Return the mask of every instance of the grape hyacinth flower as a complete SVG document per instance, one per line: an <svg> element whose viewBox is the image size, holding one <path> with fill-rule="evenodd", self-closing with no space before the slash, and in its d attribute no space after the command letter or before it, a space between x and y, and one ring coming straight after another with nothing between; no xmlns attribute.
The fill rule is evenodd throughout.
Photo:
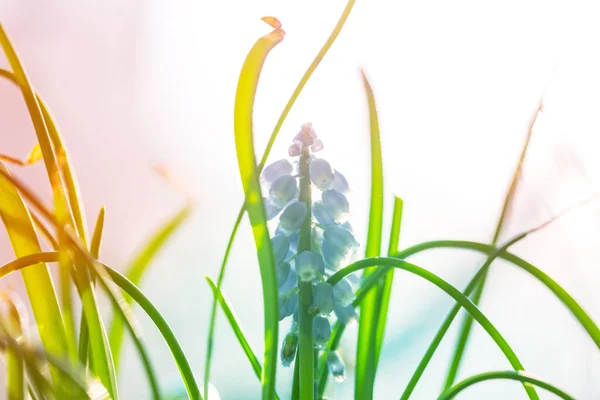
<svg viewBox="0 0 600 400"><path fill-rule="evenodd" d="M356 312L351 304L354 297L353 287L349 279L343 279L333 286L326 282L327 278L351 261L359 247L348 219L350 212L348 197L350 190L348 182L342 173L334 169L328 161L314 155L323 149L323 144L313 129L312 124L303 124L288 150L289 159L278 160L265 168L260 176L264 192L269 194L264 199L268 219L273 220L278 216L272 242L279 294L279 320L294 316L291 330L284 338L281 349L281 358L283 366L290 366L298 351L298 357L302 358L302 335L311 335L314 348L323 349L331 335L330 319L335 317L344 324L356 320ZM331 351L327 357L327 363L334 378L340 382L345 376L345 367L338 353ZM315 349L310 349L309 357Z"/></svg>
<svg viewBox="0 0 600 400"><path fill-rule="evenodd" d="M337 351L332 351L327 354L327 363L329 370L334 378L338 382L342 382L346 379L345 369L345 365L342 358Z"/></svg>

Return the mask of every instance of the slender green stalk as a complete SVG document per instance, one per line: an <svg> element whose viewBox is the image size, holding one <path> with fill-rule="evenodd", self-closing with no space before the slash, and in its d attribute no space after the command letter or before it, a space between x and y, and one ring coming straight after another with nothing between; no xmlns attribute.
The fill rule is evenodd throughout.
<svg viewBox="0 0 600 400"><path fill-rule="evenodd" d="M483 373L467 378L441 394L438 400L449 400L453 398L462 391L475 384L490 380L512 380L534 385L544 389L552 393L565 400L574 400L576 399L557 387L547 382L528 374L524 371L492 371L490 372Z"/></svg>
<svg viewBox="0 0 600 400"><path fill-rule="evenodd" d="M377 342L377 336L378 324L382 302L383 282L378 287L367 294L361 307L358 339L356 355L355 380L355 399L371 399L373 395L374 383L377 366L376 355L382 344ZM373 91L363 71L361 71L369 109L371 152L371 189L369 222L365 253L366 258L379 256L381 251L383 216L383 173L381 147L377 111ZM364 270L362 278L363 282L375 269L375 265ZM383 331L385 326L382 322L380 339L383 339Z"/></svg>
<svg viewBox="0 0 600 400"><path fill-rule="evenodd" d="M315 360L314 355L313 322L314 317L310 314L309 309L312 303L312 282L305 282L299 281L298 312L299 344L298 342L298 357L296 360L299 370L299 395L302 400L310 400L314 399L314 391L315 371L314 364ZM306 205L307 215L300 229L298 245L298 254L311 250L312 239L311 212L311 185L309 173L310 155L310 150L306 147L303 151L299 161L299 186L300 190L299 195L299 201Z"/></svg>
<svg viewBox="0 0 600 400"><path fill-rule="evenodd" d="M538 116L542 108L542 99L539 100L538 106L531 118L525 141L509 187L505 197L502 209L492 241L492 247L497 244L503 229L508 213L513 201L521 176L523 166L529 146L535 124ZM459 334L445 383L444 388L447 389L453 384L459 369L467 344L473 321L470 315L466 315L460 328ZM487 278L488 272L487 269L480 283L475 290L473 297L474 304L479 305L484 289Z"/></svg>
<svg viewBox="0 0 600 400"><path fill-rule="evenodd" d="M284 122L304 87L314 72L333 44L346 22L354 5L355 0L349 0L332 32L301 78L285 106L272 132L257 168L257 172L260 173L265 165L273 145L282 127ZM233 244L236 235L246 208L245 201L240 208L233 227L220 268L216 286L220 291L225 275L226 267ZM216 321L216 311L217 301L213 300L210 317L205 365L205 378L210 375L210 369ZM295 377L294 382L294 387L297 388L298 381Z"/></svg>

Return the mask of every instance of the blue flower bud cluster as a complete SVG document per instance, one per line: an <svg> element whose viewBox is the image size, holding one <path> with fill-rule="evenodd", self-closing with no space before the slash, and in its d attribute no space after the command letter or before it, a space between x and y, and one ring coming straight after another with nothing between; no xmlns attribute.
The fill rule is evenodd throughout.
<svg viewBox="0 0 600 400"><path fill-rule="evenodd" d="M332 168L328 161L313 154L323 149L323 144L314 131L311 123L302 125L288 152L290 159L281 159L265 167L260 177L264 192L269 194L264 198L267 218L277 222L271 239L279 290L279 317L280 321L292 315L294 319L292 330L285 338L281 351L282 363L287 366L293 361L297 346L298 282L310 282L313 286L313 302L308 311L314 316L313 327L313 337L316 348L324 348L331 335L330 318L334 316L344 324L355 320L356 315L351 303L355 296L350 280L344 279L333 286L326 282L327 278L351 261L359 246L349 222L350 208L348 200L349 186L343 174ZM299 199L299 187L298 160L308 150L309 158L309 169L312 203L310 207ZM311 249L298 252L299 231L310 214L311 221ZM330 369L337 380L343 380L345 374L343 362L337 353L330 353L327 362L336 367Z"/></svg>

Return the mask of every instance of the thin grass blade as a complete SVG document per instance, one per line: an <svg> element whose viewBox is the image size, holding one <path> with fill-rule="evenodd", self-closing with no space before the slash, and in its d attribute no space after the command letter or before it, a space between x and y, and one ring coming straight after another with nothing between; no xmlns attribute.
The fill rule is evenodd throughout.
<svg viewBox="0 0 600 400"><path fill-rule="evenodd" d="M497 256L511 263L527 272L543 284L562 302L578 321L585 330L600 350L600 329L590 316L564 288L545 273L533 265L519 257L511 253L504 251ZM496 249L495 247L487 244L469 241L457 241L443 240L439 241L424 242L406 249L396 254L396 257L404 259L408 257L426 250L440 248L453 248L471 250L483 253L488 255L493 253Z"/></svg>
<svg viewBox="0 0 600 400"><path fill-rule="evenodd" d="M78 358L82 365L86 365L88 360L89 344L89 330L84 315L82 315L80 319L79 339ZM94 230L90 247L90 254L96 259L98 259L104 225L105 213L105 208L101 207L97 218Z"/></svg>
<svg viewBox="0 0 600 400"><path fill-rule="evenodd" d="M392 267L404 270L412 273L430 282L448 294L462 306L481 326L491 337L510 363L514 370L524 370L523 366L511 347L497 329L477 307L465 296L456 288L431 272L398 258L382 257L377 257L373 258L369 258L358 261L340 270L328 279L327 282L333 285L349 274L367 268L374 266ZM524 384L524 388L529 398L533 400L540 400L534 388Z"/></svg>
<svg viewBox="0 0 600 400"><path fill-rule="evenodd" d="M537 386L546 390L565 400L574 400L576 399L561 389L543 380L533 376L523 371L492 371L472 376L460 382L440 395L439 400L449 400L455 397L461 392L469 387L481 382L493 380L512 380Z"/></svg>
<svg viewBox="0 0 600 400"><path fill-rule="evenodd" d="M6 351L5 361L6 363L6 389L7 399L12 400L25 400L25 384L24 361L20 353L9 347ZM3 327L8 330L8 335L22 341L25 336L23 320L24 314L23 306L21 303L19 308L7 293L0 293L0 298L6 306L6 315L2 316L4 320Z"/></svg>
<svg viewBox="0 0 600 400"><path fill-rule="evenodd" d="M355 382L355 399L371 399L373 395L373 389L377 366L376 361L376 354L377 350L376 337L383 287L378 287L367 294L361 305L359 330L356 357ZM361 71L369 109L371 152L371 195L369 220L365 254L366 257L375 257L380 255L382 238L383 212L383 170L378 118L374 95L365 74ZM375 266L364 270L362 280L366 279L374 271Z"/></svg>
<svg viewBox="0 0 600 400"><path fill-rule="evenodd" d="M381 298L379 306L379 315L376 328L375 337L376 352L375 357L375 364L378 365L378 363L384 338L388 312L390 298L392 289L394 274L394 269L390 269L386 274L382 285ZM398 250L403 208L403 202L401 198L395 197L391 229L388 250L388 256L393 256Z"/></svg>
<svg viewBox="0 0 600 400"><path fill-rule="evenodd" d="M97 262L93 265L101 265L101 270L95 269L99 272L106 272L112 281L118 286L137 303L153 322L165 340L173 355L174 360L180 371L189 396L193 400L202 399L199 389L195 380L189 363L186 358L184 353L175 336L165 319L141 290L124 276L115 270L104 264ZM0 267L0 279L5 276L18 270L25 269L39 262L58 262L59 258L59 252L44 252L36 254L22 257Z"/></svg>
<svg viewBox="0 0 600 400"><path fill-rule="evenodd" d="M208 282L228 321L235 335L243 349L246 356L251 364L254 371L259 380L261 379L262 369L259 359L255 354L245 336L242 329L239 324L236 316L222 292L218 290L213 281L209 277L205 277Z"/></svg>
<svg viewBox="0 0 600 400"><path fill-rule="evenodd" d="M51 130L55 137L59 137L55 126L49 114L44 115L32 86L16 52L3 28L0 23L0 43L13 71L14 80L21 90L34 127L52 189L57 213L63 208L66 210L58 215L61 221L77 227L79 225L74 222L74 216L68 196L69 192L65 188L63 181L63 170L69 170L67 154L60 142L54 144L51 134ZM60 269L60 283L63 306L64 325L68 354L76 360L76 346L72 304L71 303L69 277L67 271L67 266L63 264ZM78 198L74 198L75 206L78 206ZM86 241L84 232L77 232L83 234L82 241Z"/></svg>
<svg viewBox="0 0 600 400"><path fill-rule="evenodd" d="M519 159L514 171L510 185L506 193L502 209L492 241L492 245L496 245L501 235L515 196L522 172L523 166L528 150L534 127L538 117L542 110L542 99L540 99L537 107L530 120L529 126ZM449 389L455 380L468 342L473 320L469 315L466 315L462 322L444 386L444 389ZM487 278L487 270L482 279L477 287L473 296L473 303L479 306Z"/></svg>
<svg viewBox="0 0 600 400"><path fill-rule="evenodd" d="M47 266L40 262L33 267L23 271L22 275L34 316L38 327L44 326L44 330L40 334L40 338L44 347L48 353L61 356L67 354L67 340L64 328L63 321L56 294ZM16 257L22 257L41 252L37 236L28 210L19 192L9 179L10 175L1 163L0 164L0 193L2 200L0 204L0 216L5 226ZM60 373L52 368L52 376L56 383L60 383Z"/></svg>
<svg viewBox="0 0 600 400"><path fill-rule="evenodd" d="M160 227L142 247L142 248L135 258L127 268L125 274L134 284L138 285L151 264L154 258L173 235L191 215L192 207L191 203L188 203L164 223ZM119 368L124 335L124 321L120 318L114 318L109 331L109 340L112 351L115 368ZM131 299L126 297L127 304L131 304Z"/></svg>
<svg viewBox="0 0 600 400"><path fill-rule="evenodd" d="M236 93L234 116L234 130L239 170L244 190L246 207L252 228L260 267L263 294L264 310L264 346L265 350L261 383L263 388L262 393L263 400L274 398L277 360L278 334L278 295L275 268L268 229L266 224L267 220L262 196L255 156L253 137L253 112L255 95L261 70L268 54L275 46L283 40L285 33L276 19L263 19L274 28L272 32L258 39L248 54L241 70Z"/></svg>

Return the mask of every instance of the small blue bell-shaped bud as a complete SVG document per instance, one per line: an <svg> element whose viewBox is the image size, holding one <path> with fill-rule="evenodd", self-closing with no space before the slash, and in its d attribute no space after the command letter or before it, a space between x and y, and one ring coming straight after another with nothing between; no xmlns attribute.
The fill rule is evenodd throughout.
<svg viewBox="0 0 600 400"><path fill-rule="evenodd" d="M340 267L344 264L349 262L356 251L358 247L358 243L351 232L346 229L336 225L332 225L326 228L323 235L324 238L321 249L324 258L327 263L335 269Z"/></svg>
<svg viewBox="0 0 600 400"><path fill-rule="evenodd" d="M279 178L283 176L292 174L293 170L292 164L287 159L283 159L275 162L269 165L263 169L261 176L262 180L265 184L269 186Z"/></svg>
<svg viewBox="0 0 600 400"><path fill-rule="evenodd" d="M354 293L351 285L349 281L344 278L333 286L333 294L336 306L340 306L344 307L350 305L354 298Z"/></svg>
<svg viewBox="0 0 600 400"><path fill-rule="evenodd" d="M271 186L269 191L270 197L270 201L275 205L283 208L289 202L294 199L298 197L299 191L297 182L295 178L290 175L285 175L276 179Z"/></svg>
<svg viewBox="0 0 600 400"><path fill-rule="evenodd" d="M300 145L296 143L295 143L291 145L288 150L288 153L290 157L296 157L301 155L302 151L302 149Z"/></svg>
<svg viewBox="0 0 600 400"><path fill-rule="evenodd" d="M327 190L322 193L322 199L324 207L334 219L337 222L344 222L343 220L346 218L349 212L349 204L344 194L335 190Z"/></svg>
<svg viewBox="0 0 600 400"><path fill-rule="evenodd" d="M334 174L332 169L329 163L325 160L321 158L315 158L310 162L309 169L309 173L311 182L321 190L325 190L329 189L333 182L334 178Z"/></svg>
<svg viewBox="0 0 600 400"><path fill-rule="evenodd" d="M298 286L298 278L296 273L294 269L292 268L291 268L288 274L287 278L281 286L279 286L279 293L285 293Z"/></svg>
<svg viewBox="0 0 600 400"><path fill-rule="evenodd" d="M353 229L352 225L347 221L345 223L341 224L339 224L340 227L346 229L352 233L354 232Z"/></svg>
<svg viewBox="0 0 600 400"><path fill-rule="evenodd" d="M284 262L276 266L276 274L278 286L280 288L283 286L288 279L290 273L291 267L289 262Z"/></svg>
<svg viewBox="0 0 600 400"><path fill-rule="evenodd" d="M267 217L267 220L270 220L274 218L281 212L283 208L273 204L269 198L263 198L263 202L264 204Z"/></svg>
<svg viewBox="0 0 600 400"><path fill-rule="evenodd" d="M319 261L314 252L310 251L304 251L298 255L295 260L295 264L296 272L300 281L307 282L313 281L317 277L320 272L319 270L320 268Z"/></svg>
<svg viewBox="0 0 600 400"><path fill-rule="evenodd" d="M297 251L297 247L299 238L299 234L297 231L289 236L290 238L290 251L294 252L295 254Z"/></svg>
<svg viewBox="0 0 600 400"><path fill-rule="evenodd" d="M280 264L284 261L289 249L290 245L290 239L286 235L282 234L276 234L272 239L271 237L272 248L274 259L276 265Z"/></svg>
<svg viewBox="0 0 600 400"><path fill-rule="evenodd" d="M331 269L335 270L339 268L344 264L346 264L349 259L345 250L338 249L329 242L324 240L322 243L321 250L325 261Z"/></svg>
<svg viewBox="0 0 600 400"><path fill-rule="evenodd" d="M305 220L307 215L307 208L305 202L294 202L286 207L283 212L280 218L279 222L279 226L284 233L291 234L300 229L301 226Z"/></svg>
<svg viewBox="0 0 600 400"><path fill-rule="evenodd" d="M293 139L295 143L302 147L307 146L311 146L317 138L317 136L313 128L312 123L307 123L302 125L300 130L298 134Z"/></svg>
<svg viewBox="0 0 600 400"><path fill-rule="evenodd" d="M337 382L343 382L346 378L345 365L341 357L337 351L330 351L327 355L327 364L329 371Z"/></svg>
<svg viewBox="0 0 600 400"><path fill-rule="evenodd" d="M324 274L325 272L325 264L322 256L320 252L315 250L312 250L313 256L317 266L317 269L320 274Z"/></svg>
<svg viewBox="0 0 600 400"><path fill-rule="evenodd" d="M293 314L296 309L298 300L297 294L294 291L294 293L279 295L279 321L280 321Z"/></svg>
<svg viewBox="0 0 600 400"><path fill-rule="evenodd" d="M314 343L316 348L323 348L327 343L329 339L331 334L331 330L329 321L326 317L318 316L313 319L313 337Z"/></svg>
<svg viewBox="0 0 600 400"><path fill-rule="evenodd" d="M343 194L347 194L349 191L349 186L347 181L343 174L336 170L334 174L334 177L331 189L335 190Z"/></svg>
<svg viewBox="0 0 600 400"><path fill-rule="evenodd" d="M293 361L295 357L298 345L298 339L299 341L298 334L293 331L288 333L284 339L281 349L281 359L283 367L288 367Z"/></svg>
<svg viewBox="0 0 600 400"><path fill-rule="evenodd" d="M359 245L353 234L348 230L339 226L333 225L325 229L323 236L324 236L324 240L330 243L337 248L347 250L345 249L349 249L356 250L359 246Z"/></svg>
<svg viewBox="0 0 600 400"><path fill-rule="evenodd" d="M322 201L319 200L314 203L312 207L312 211L313 215L319 224L323 226L326 226L334 224L334 219L325 208Z"/></svg>
<svg viewBox="0 0 600 400"><path fill-rule="evenodd" d="M321 251L321 245L323 241L323 230L315 226L312 230L312 238L311 236L312 241L311 248L315 251Z"/></svg>
<svg viewBox="0 0 600 400"><path fill-rule="evenodd" d="M313 153L321 151L323 148L324 147L322 142L320 139L316 139L310 147L310 149Z"/></svg>
<svg viewBox="0 0 600 400"><path fill-rule="evenodd" d="M354 306L350 305L345 307L335 306L334 311L338 320L342 325L350 325L354 324L357 320L357 316Z"/></svg>
<svg viewBox="0 0 600 400"><path fill-rule="evenodd" d="M333 310L335 305L333 288L330 284L323 282L316 284L313 290L313 302L310 308L310 312L314 314L319 314L322 316L328 316Z"/></svg>

